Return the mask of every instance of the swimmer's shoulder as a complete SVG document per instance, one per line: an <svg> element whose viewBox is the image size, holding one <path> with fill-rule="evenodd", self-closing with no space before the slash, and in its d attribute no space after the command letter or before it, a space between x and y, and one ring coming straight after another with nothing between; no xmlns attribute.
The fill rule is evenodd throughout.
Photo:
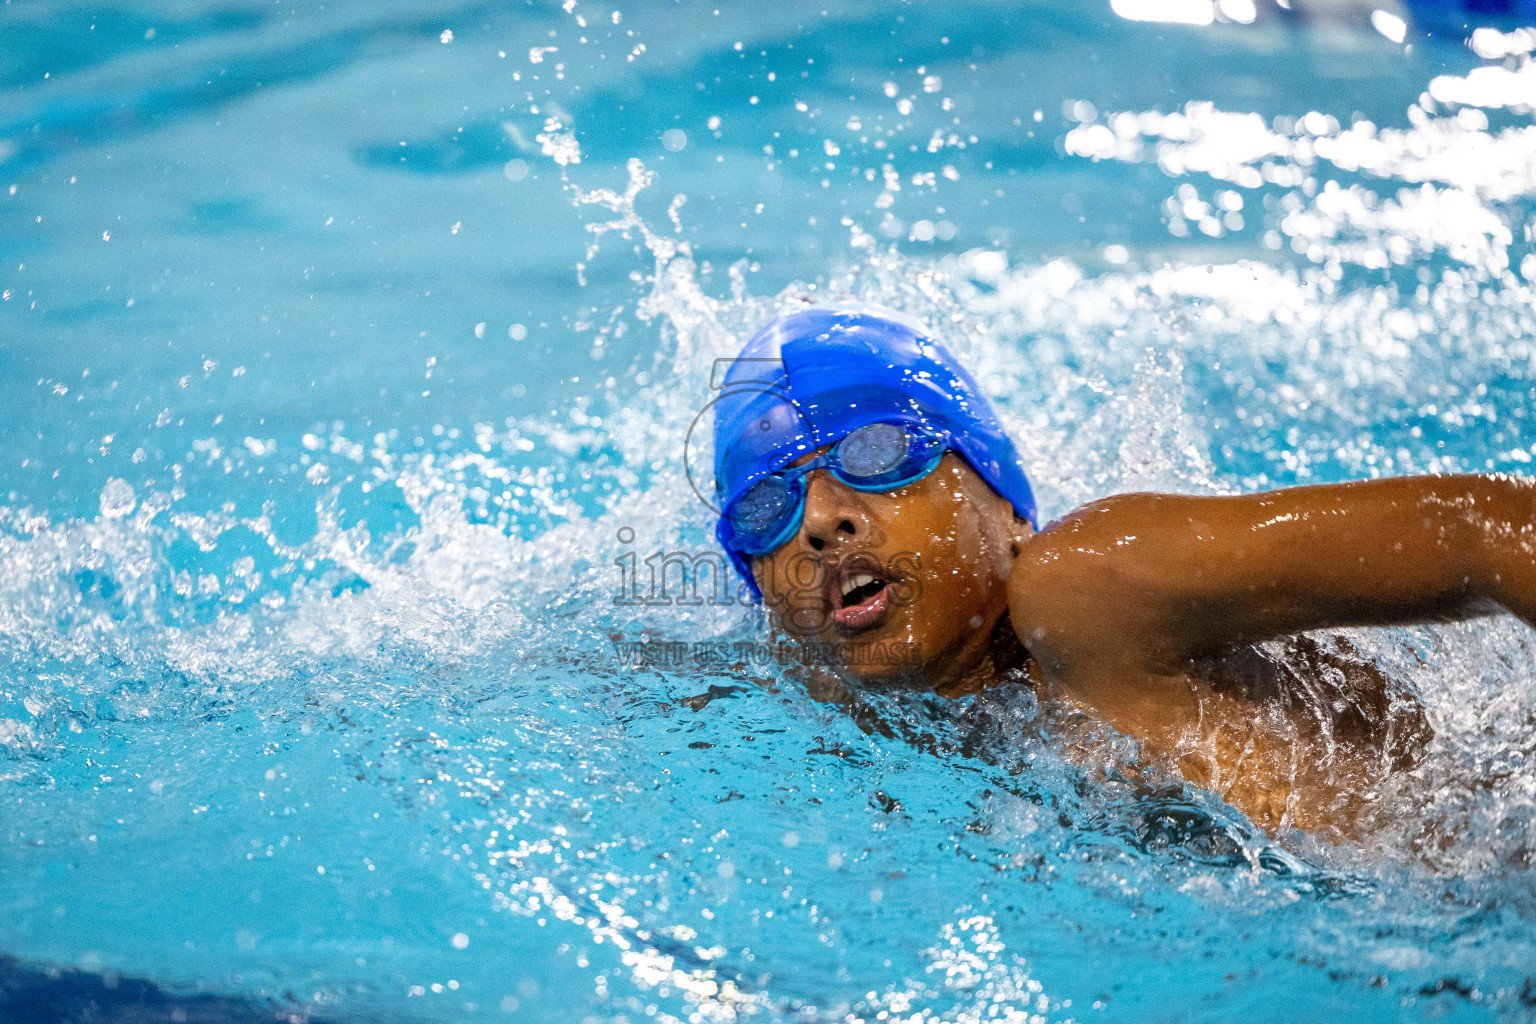
<svg viewBox="0 0 1536 1024"><path fill-rule="evenodd" d="M1046 526L1018 546L1009 581L1010 615L1021 640L1041 662L1064 669L1090 662L1142 662L1156 653L1157 638L1168 630L1182 584L1173 576L1177 564L1187 564L1185 530L1169 531L1168 522L1189 523L1196 510L1189 496L1145 492L1115 495L1090 502Z"/></svg>
<svg viewBox="0 0 1536 1024"><path fill-rule="evenodd" d="M1163 581L1162 571L1187 561L1187 547L1212 533L1203 520L1210 518L1209 499L1187 495L1147 492L1117 494L1087 503L1051 522L1018 546L1013 572L1020 585L1029 585L1032 591L1053 591L1058 587L1147 585Z"/></svg>

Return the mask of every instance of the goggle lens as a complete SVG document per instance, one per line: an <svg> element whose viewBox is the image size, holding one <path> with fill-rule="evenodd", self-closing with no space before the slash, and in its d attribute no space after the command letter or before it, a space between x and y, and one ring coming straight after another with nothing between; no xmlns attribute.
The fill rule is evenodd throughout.
<svg viewBox="0 0 1536 1024"><path fill-rule="evenodd" d="M787 512L791 511L794 503L789 483L782 476L772 475L760 480L752 486L732 508L731 517L734 526L738 531L755 533L771 529L773 524L780 521Z"/></svg>
<svg viewBox="0 0 1536 1024"><path fill-rule="evenodd" d="M906 458L910 449L906 430L893 423L877 423L864 426L852 432L836 446L838 467L844 476L856 479L871 479L887 473L899 466Z"/></svg>

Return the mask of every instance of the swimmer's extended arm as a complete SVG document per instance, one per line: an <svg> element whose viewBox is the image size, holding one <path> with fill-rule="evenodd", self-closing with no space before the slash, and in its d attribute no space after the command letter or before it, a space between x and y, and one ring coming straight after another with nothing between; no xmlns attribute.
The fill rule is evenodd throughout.
<svg viewBox="0 0 1536 1024"><path fill-rule="evenodd" d="M1010 609L1021 638L1052 675L1175 674L1188 659L1314 628L1418 622L1468 617L1500 606L1536 626L1536 479L1466 475L1400 478L1221 497L1127 494L1088 504L1022 545L1010 582Z"/></svg>

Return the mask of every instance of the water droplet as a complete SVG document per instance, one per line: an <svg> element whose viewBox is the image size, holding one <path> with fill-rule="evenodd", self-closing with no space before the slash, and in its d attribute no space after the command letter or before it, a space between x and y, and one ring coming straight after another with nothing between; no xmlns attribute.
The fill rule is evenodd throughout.
<svg viewBox="0 0 1536 1024"><path fill-rule="evenodd" d="M134 488L125 480L113 477L109 479L103 488L100 497L100 507L103 518L114 519L125 517L133 511L137 503Z"/></svg>

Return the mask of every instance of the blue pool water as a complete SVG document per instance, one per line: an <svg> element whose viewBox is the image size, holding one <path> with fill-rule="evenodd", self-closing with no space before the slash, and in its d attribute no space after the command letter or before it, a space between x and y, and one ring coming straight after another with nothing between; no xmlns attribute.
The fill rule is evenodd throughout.
<svg viewBox="0 0 1536 1024"><path fill-rule="evenodd" d="M1510 618L1355 637L1421 694L1438 735L1426 763L1388 788L1367 839L1337 847L1299 834L1271 840L1204 792L1125 781L1114 742L1071 753L1083 726L1019 693L954 702L866 693L854 714L813 698L817 681L791 657L759 656L774 634L750 608L616 602L627 557L708 549L710 516L689 485L689 427L710 398L711 366L784 302L806 296L874 300L924 317L972 365L1018 438L1048 517L1104 492L1145 487L1219 491L1442 469L1531 470L1536 359L1536 72L1519 21L1373 6L1080 0L1026 4L369 3L9 3L0 12L0 1018L138 1020L943 1021L1536 1020L1536 646Z"/></svg>

